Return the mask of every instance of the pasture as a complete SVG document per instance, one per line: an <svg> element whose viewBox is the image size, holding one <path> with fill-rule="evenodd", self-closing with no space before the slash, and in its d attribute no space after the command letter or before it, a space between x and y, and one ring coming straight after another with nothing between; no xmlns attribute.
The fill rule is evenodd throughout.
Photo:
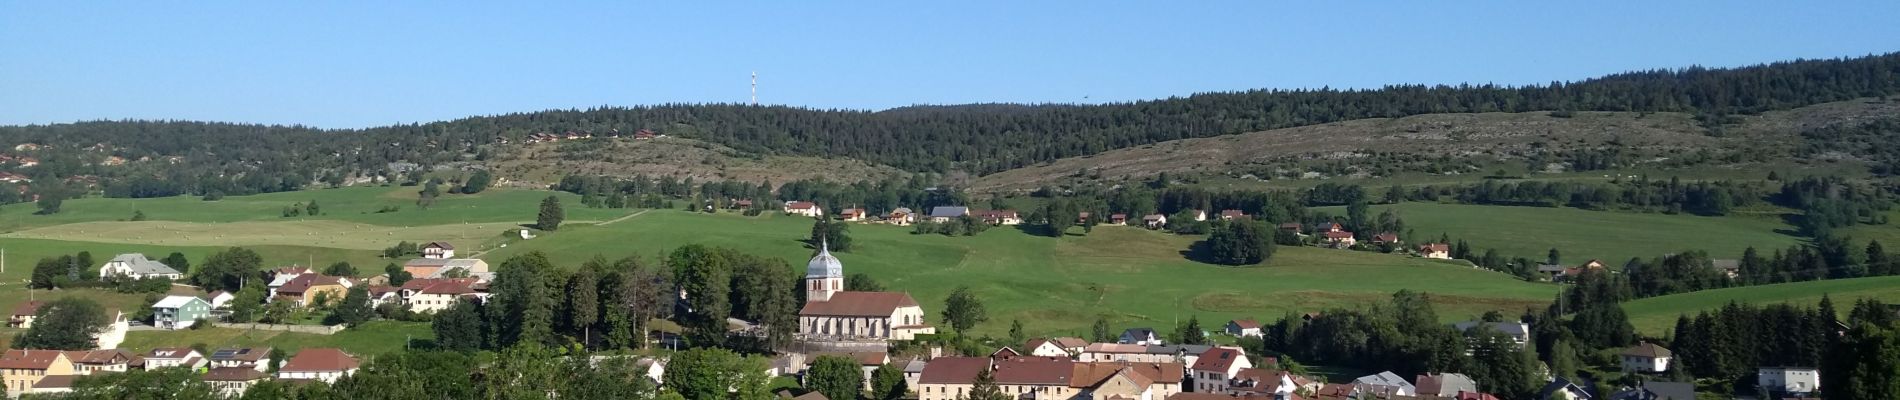
<svg viewBox="0 0 1900 400"><path fill-rule="evenodd" d="M30 202L0 206L0 233L72 223L128 220L137 212L143 212L150 221L203 222L330 220L399 227L472 223L532 223L541 200L551 194L558 196L567 208L567 221L574 222L606 220L627 213L624 209L592 209L579 206L579 196L560 192L495 188L473 195L442 194L434 205L425 209L416 206L418 187L361 186L225 197L216 201L205 201L193 196L140 199L90 197L65 201L61 212L49 215L35 215L36 206ZM312 201L319 203L321 214L316 216L283 217L284 207ZM392 207L394 212L377 212Z"/></svg>
<svg viewBox="0 0 1900 400"><path fill-rule="evenodd" d="M1800 282L1719 289L1647 298L1626 302L1623 306L1632 323L1641 334L1659 337L1673 328L1679 315L1718 309L1731 302L1762 304L1788 303L1802 306L1815 306L1825 294L1832 299L1838 312L1845 313L1850 310L1856 298L1871 298L1890 303L1900 302L1900 276L1877 277Z"/></svg>
<svg viewBox="0 0 1900 400"><path fill-rule="evenodd" d="M1013 227L997 227L970 238L912 234L909 227L856 224L849 227L854 249L838 254L848 273L866 273L892 290L910 292L935 319L944 299L957 286L969 286L985 299L991 321L976 328L979 334L1003 335L1012 319L1021 320L1031 333L1083 335L1098 316L1107 316L1116 327L1150 326L1164 329L1197 314L1210 329L1233 317L1272 319L1288 313L1364 305L1385 300L1393 291L1408 289L1433 293L1446 320L1468 319L1488 310L1515 312L1549 302L1557 287L1520 281L1503 274L1474 269L1457 263L1364 252L1284 247L1264 266L1228 267L1190 261L1181 254L1196 239L1128 227L1102 226L1089 235L1054 238L1027 234ZM655 210L607 227L578 225L491 252L486 257L492 264L533 250L545 253L559 265L571 268L598 254L609 259L635 255L655 264L671 248L697 243L786 259L798 273L814 251L803 242L812 220L799 217L693 213L671 210Z"/></svg>
<svg viewBox="0 0 1900 400"><path fill-rule="evenodd" d="M420 342L434 339L429 323L416 322L374 321L330 335L208 327L202 329L137 331L129 332L121 348L137 352L143 352L158 347L189 346L202 343L210 348L267 346L283 349L291 353L303 348L324 347L340 348L353 354L370 355L387 353L403 349L412 341Z"/></svg>
<svg viewBox="0 0 1900 400"><path fill-rule="evenodd" d="M1495 206L1408 202L1394 205L1375 205L1370 208L1373 217L1386 210L1393 210L1417 236L1414 240L1437 240L1442 232L1454 240L1465 239L1477 254L1493 248L1506 257L1524 257L1542 262L1550 248L1560 249L1564 264L1578 264L1591 259L1598 259L1617 269L1632 257L1650 258L1690 250L1706 250L1712 258L1738 258L1751 245L1764 252L1786 248L1803 240L1789 234L1795 228L1775 218L1756 216L1733 216L1713 217L1613 211L1595 211L1570 208ZM1341 217L1345 216L1345 207L1320 207L1313 210Z"/></svg>

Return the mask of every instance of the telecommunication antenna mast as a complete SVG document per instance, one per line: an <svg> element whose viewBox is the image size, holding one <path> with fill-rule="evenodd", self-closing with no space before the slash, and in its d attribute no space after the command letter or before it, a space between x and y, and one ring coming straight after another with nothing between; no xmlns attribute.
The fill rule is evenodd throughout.
<svg viewBox="0 0 1900 400"><path fill-rule="evenodd" d="M751 74L751 105L758 106L757 95L757 74L755 70Z"/></svg>

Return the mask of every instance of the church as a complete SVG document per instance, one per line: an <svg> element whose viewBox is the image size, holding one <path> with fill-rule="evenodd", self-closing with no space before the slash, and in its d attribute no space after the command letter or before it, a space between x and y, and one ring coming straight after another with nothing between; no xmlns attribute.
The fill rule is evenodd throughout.
<svg viewBox="0 0 1900 400"><path fill-rule="evenodd" d="M911 340L918 334L933 334L936 330L925 322L922 308L909 294L901 292L861 292L844 290L844 275L841 262L828 251L828 245L821 245L821 252L810 260L804 281L807 301L799 313L799 335L807 340L824 341Z"/></svg>

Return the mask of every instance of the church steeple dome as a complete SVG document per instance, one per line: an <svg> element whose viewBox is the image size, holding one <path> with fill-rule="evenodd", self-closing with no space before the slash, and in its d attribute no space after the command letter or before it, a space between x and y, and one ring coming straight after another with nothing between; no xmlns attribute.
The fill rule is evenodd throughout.
<svg viewBox="0 0 1900 400"><path fill-rule="evenodd" d="M842 266L841 262L828 251L828 241L821 241L821 251L808 262L806 278L828 278L832 277L843 278Z"/></svg>

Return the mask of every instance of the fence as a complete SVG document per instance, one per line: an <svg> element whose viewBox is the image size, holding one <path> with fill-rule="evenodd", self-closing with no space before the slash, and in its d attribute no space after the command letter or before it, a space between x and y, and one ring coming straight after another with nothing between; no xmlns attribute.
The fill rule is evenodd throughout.
<svg viewBox="0 0 1900 400"><path fill-rule="evenodd" d="M213 323L214 326L222 328L279 331L326 335L332 335L345 329L343 325L328 326L320 325L294 325L274 324L252 323Z"/></svg>

